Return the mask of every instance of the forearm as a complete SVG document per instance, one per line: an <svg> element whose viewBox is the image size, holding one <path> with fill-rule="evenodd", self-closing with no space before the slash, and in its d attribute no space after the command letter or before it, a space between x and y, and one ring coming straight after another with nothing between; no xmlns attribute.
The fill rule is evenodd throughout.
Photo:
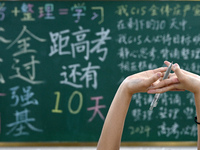
<svg viewBox="0 0 200 150"><path fill-rule="evenodd" d="M102 131L98 144L97 149L100 150L116 150L120 148L122 132L123 132L123 129L126 116L128 110L132 95L129 95L126 90L125 90L123 85L121 85L118 90L114 98L107 115Z"/></svg>
<svg viewBox="0 0 200 150"><path fill-rule="evenodd" d="M195 93L194 95L195 97L196 111L197 118L197 122L200 122L200 91L199 93ZM198 143L197 141L198 150L200 150L200 125L197 125L198 131Z"/></svg>

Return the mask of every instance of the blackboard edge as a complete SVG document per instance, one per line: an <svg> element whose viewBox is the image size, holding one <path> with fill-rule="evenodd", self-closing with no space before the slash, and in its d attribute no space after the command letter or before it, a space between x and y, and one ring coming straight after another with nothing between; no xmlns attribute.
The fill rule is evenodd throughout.
<svg viewBox="0 0 200 150"><path fill-rule="evenodd" d="M37 147L45 147L47 146L52 147L56 146L73 147L77 146L78 147L86 146L93 147L91 146L95 146L98 144L95 142L0 142L0 147ZM122 141L121 146L128 146L126 147L135 146L157 146L155 147L164 146L168 146L166 147L175 146L182 146L180 147L189 146L197 146L197 142L190 142L184 141L176 142L172 142L168 141L170 142L123 142Z"/></svg>

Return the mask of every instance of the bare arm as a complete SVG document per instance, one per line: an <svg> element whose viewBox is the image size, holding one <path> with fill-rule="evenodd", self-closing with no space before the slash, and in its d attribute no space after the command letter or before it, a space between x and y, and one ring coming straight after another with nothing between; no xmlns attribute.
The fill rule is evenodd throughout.
<svg viewBox="0 0 200 150"><path fill-rule="evenodd" d="M125 79L120 86L117 91L111 105L106 118L102 131L97 147L98 150L116 150L120 148L122 134L125 120L129 106L132 96L134 93L143 92L147 92L149 86L156 81L163 75L162 72L166 71L167 67L163 68L159 68L154 70L147 71L130 76Z"/></svg>
<svg viewBox="0 0 200 150"><path fill-rule="evenodd" d="M181 89L187 90L193 93L194 93L195 101L196 108L197 122L200 122L200 76L197 75L181 69L180 68L178 64L174 64L176 65L173 65L172 69L175 73L176 76L175 76L170 79L168 79L164 80L157 84L151 87L147 92L152 94L155 93L162 93L173 90L183 90ZM200 125L198 125L198 150L200 150ZM167 65L171 64L170 63L166 61L165 64ZM178 79L178 83L177 81Z"/></svg>

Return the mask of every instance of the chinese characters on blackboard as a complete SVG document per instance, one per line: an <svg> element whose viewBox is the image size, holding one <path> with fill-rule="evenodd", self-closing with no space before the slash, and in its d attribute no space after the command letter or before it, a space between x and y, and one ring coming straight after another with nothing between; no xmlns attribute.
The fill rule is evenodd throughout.
<svg viewBox="0 0 200 150"><path fill-rule="evenodd" d="M40 134L45 133L45 129L42 125L37 123L39 119L33 110L45 104L50 106L46 111L53 116L61 116L67 112L76 119L77 115L88 113L80 124L84 126L90 125L99 119L103 124L111 99L115 95L109 95L103 94L102 89L109 91L117 88L125 76L145 70L157 68L162 66L163 60L172 60L175 62L180 62L181 67L189 71L200 74L200 66L199 62L200 58L200 33L199 26L190 20L190 16L195 17L200 17L200 5L178 2L174 5L170 3L144 3L132 5L132 2L123 5L119 2L115 2L110 5L105 5L101 3L63 1L59 3L53 2L24 2L20 1L15 3L5 2L0 2L0 46L5 48L0 50L7 56L0 56L0 66L2 69L2 64L7 64L7 72L0 68L0 85L9 85L8 90L0 89L0 98L6 98L9 102L9 109L13 112L10 121L1 125L6 127L6 136L19 137L30 135L33 133ZM125 128L131 138L135 135L141 135L147 139L154 134L158 137L172 138L176 140L183 136L190 138L197 138L197 127L193 124L180 124L181 119L192 120L195 115L194 102L193 94L188 93L185 95L187 102L183 101L181 96L176 93L168 93L162 94L160 101L160 106L157 110L158 113L150 112L146 108L152 101L154 95L146 95L139 93L133 95L132 104L135 106L130 108L128 116L132 120ZM113 89L107 89L105 83L111 84ZM12 27L8 26L10 19L15 23ZM152 126L152 122L156 122L159 121L156 127ZM5 62L8 57L11 62ZM2 112L0 112L0 122L2 117ZM173 121L173 123L168 123L168 119ZM38 94L43 86L41 93L44 95ZM17 28L11 32L11 28Z"/></svg>

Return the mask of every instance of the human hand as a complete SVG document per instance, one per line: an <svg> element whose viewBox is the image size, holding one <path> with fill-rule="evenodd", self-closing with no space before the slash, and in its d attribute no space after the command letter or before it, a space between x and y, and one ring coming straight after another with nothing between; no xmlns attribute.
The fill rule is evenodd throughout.
<svg viewBox="0 0 200 150"><path fill-rule="evenodd" d="M135 94L133 93L143 92L147 92L148 88L153 84L154 85L158 83L159 81L158 79L162 77L167 69L167 67L162 67L157 69L151 70L150 70L142 72L129 76L123 81L122 85L125 85L126 91L131 95Z"/></svg>
<svg viewBox="0 0 200 150"><path fill-rule="evenodd" d="M183 90L187 90L195 94L198 93L200 93L200 76L197 75L190 72L186 71L182 69L181 70L179 66L177 63L172 66L172 70L173 70L175 74L172 74L170 78L168 79L166 79L153 86L150 87L148 91L148 93L154 94L157 93L163 93L169 91ZM168 67L170 64L170 62L166 61L164 62Z"/></svg>

